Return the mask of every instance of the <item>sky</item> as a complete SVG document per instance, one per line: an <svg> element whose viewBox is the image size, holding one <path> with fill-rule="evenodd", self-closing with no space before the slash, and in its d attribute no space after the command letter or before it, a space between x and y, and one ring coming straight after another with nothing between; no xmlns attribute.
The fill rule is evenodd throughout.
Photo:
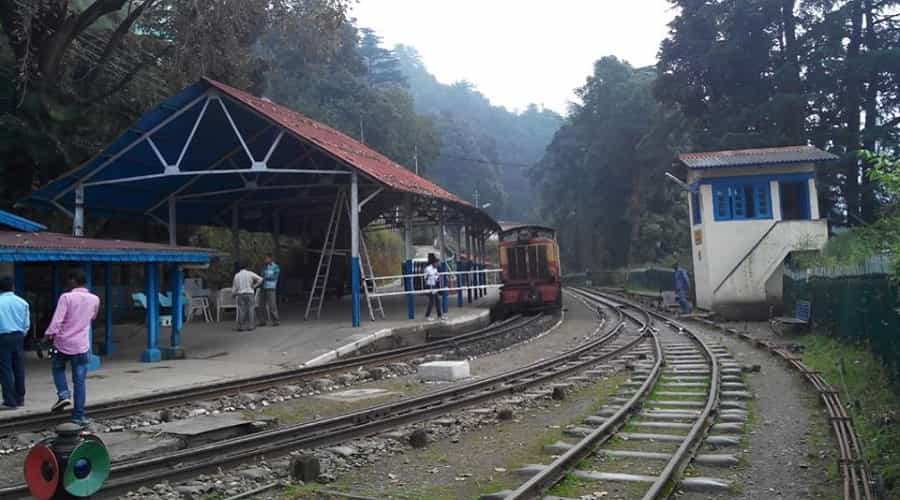
<svg viewBox="0 0 900 500"><path fill-rule="evenodd" d="M572 90L582 85L592 70L594 61L606 55L614 55L638 67L653 64L661 41L667 35L667 24L675 15L666 0L359 0L351 13L360 26L374 29L389 47L398 43L415 46L429 71L444 83L465 79L471 82L495 104L518 110L533 102L564 114L568 101L576 99Z"/></svg>

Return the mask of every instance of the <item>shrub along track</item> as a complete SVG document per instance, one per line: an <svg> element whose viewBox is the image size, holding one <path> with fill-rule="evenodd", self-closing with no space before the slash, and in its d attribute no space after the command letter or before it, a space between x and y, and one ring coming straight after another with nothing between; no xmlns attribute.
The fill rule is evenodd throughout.
<svg viewBox="0 0 900 500"><path fill-rule="evenodd" d="M740 369L732 362L723 362L720 369L720 358L729 357L722 347L711 347L682 325L665 320L666 331L659 332L653 324L651 311L626 303L620 303L586 290L574 289L575 293L594 302L617 308L643 332L652 336L654 356L638 366L631 383L623 386L624 392L596 415L585 419L584 426L570 429L569 434L583 438L576 443L559 442L547 447L549 452L560 454L550 465L527 465L517 472L531 477L515 491L503 491L483 496L489 499L538 498L562 482L591 483L584 491L576 491L574 496L594 492L600 484L623 483L629 485L628 493L648 500L667 497L678 489L704 491L726 490L732 486L726 481L705 477L682 477L685 468L692 463L699 468L736 465L739 459L730 454L695 454L703 446L738 446L747 416L745 403L738 400L750 397L740 379ZM641 473L623 472L623 468Z"/></svg>
<svg viewBox="0 0 900 500"><path fill-rule="evenodd" d="M107 497L122 493L136 486L164 479L173 479L217 467L237 464L262 455L270 456L287 453L296 449L312 448L339 443L355 438L373 435L398 426L441 416L451 411L479 404L497 397L521 392L559 378L623 356L646 340L643 335L625 331L624 316L618 310L612 310L614 318L603 326L604 331L590 340L562 354L493 376L435 391L419 396L402 399L342 415L260 432L151 458L119 463L112 468L110 480L98 496ZM24 484L0 490L0 498L28 496Z"/></svg>
<svg viewBox="0 0 900 500"><path fill-rule="evenodd" d="M457 336L427 343L345 358L320 365L301 368L183 389L87 406L87 413L94 419L108 419L134 415L142 411L170 407L191 402L255 391L344 372L353 368L379 366L467 346L502 336L516 330L539 322L542 316L537 315L528 317L516 316L495 324ZM0 420L0 436L35 430L43 430L68 420L68 414L44 412Z"/></svg>

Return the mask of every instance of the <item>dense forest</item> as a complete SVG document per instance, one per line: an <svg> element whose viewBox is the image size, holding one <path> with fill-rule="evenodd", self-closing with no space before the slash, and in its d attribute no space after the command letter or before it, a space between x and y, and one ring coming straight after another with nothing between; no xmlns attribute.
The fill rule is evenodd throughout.
<svg viewBox="0 0 900 500"><path fill-rule="evenodd" d="M677 13L662 44L656 68L635 68L610 56L599 60L585 85L577 90L578 102L572 104L568 118L531 174L542 199L542 216L559 227L570 266L618 267L656 261L676 253L687 262L688 240L686 202L679 188L662 177L677 152L774 146L810 143L838 155L842 159L819 169L820 210L835 223L849 226L873 222L889 196L870 180L869 165L857 154L859 150L896 153L900 132L900 17L898 0L670 0Z"/></svg>

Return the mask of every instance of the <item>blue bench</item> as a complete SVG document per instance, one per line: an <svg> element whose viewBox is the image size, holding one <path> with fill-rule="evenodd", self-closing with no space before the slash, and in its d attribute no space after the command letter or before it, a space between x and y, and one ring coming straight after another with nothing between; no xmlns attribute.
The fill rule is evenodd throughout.
<svg viewBox="0 0 900 500"><path fill-rule="evenodd" d="M793 328L801 328L810 326L811 316L811 302L803 300L797 300L795 306L794 315L790 317L775 317L770 320L770 325L774 333L777 335L784 333L784 327Z"/></svg>

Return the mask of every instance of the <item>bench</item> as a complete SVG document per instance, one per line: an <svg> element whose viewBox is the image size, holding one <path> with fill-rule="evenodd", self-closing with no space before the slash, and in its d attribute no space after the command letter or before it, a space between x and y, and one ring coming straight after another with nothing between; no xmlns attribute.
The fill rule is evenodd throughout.
<svg viewBox="0 0 900 500"><path fill-rule="evenodd" d="M801 328L810 326L811 312L811 302L803 300L797 300L795 306L794 315L791 317L775 317L770 320L770 326L773 332L777 335L784 333L786 327L791 328Z"/></svg>

